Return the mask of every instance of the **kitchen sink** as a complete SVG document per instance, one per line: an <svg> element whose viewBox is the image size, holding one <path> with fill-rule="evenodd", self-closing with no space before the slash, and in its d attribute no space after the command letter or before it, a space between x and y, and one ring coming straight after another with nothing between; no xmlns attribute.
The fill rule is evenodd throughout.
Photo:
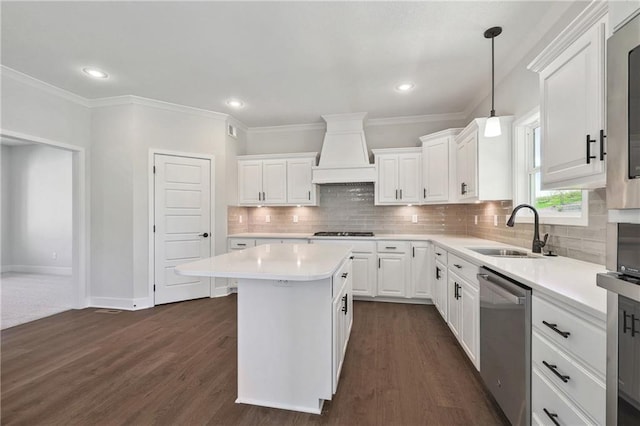
<svg viewBox="0 0 640 426"><path fill-rule="evenodd" d="M495 257L523 258L540 258L541 256L532 254L526 251L522 250L503 248L476 248L468 247L468 249L477 253L488 256Z"/></svg>

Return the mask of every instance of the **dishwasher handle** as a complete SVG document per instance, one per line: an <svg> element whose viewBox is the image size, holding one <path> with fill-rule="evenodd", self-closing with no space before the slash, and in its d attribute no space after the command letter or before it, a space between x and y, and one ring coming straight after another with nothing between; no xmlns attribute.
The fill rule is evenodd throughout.
<svg viewBox="0 0 640 426"><path fill-rule="evenodd" d="M493 291L513 304L520 305L525 304L526 297L518 294L513 293L503 286L497 281L492 279L493 277L489 274L484 273L480 273L476 275L480 281L485 281L491 285L491 291Z"/></svg>

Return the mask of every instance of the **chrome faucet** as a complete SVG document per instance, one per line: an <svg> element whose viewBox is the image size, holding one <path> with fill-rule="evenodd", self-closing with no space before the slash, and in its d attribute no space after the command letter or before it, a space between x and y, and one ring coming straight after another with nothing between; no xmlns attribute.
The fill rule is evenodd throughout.
<svg viewBox="0 0 640 426"><path fill-rule="evenodd" d="M507 226L513 227L515 223L515 218L517 211L523 208L528 208L533 211L534 215L534 233L532 245L532 253L542 253L542 248L546 245L548 238L549 234L547 233L544 235L543 240L540 240L539 227L539 216L537 210L533 206L526 204L521 204L516 206L513 211L507 222Z"/></svg>

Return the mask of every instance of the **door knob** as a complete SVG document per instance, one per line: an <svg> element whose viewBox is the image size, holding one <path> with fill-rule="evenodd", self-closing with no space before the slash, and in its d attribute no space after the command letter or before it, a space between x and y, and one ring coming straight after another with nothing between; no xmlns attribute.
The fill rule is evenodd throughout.
<svg viewBox="0 0 640 426"><path fill-rule="evenodd" d="M199 236L201 236L205 238L206 238L210 235L206 232L202 234L199 234Z"/></svg>

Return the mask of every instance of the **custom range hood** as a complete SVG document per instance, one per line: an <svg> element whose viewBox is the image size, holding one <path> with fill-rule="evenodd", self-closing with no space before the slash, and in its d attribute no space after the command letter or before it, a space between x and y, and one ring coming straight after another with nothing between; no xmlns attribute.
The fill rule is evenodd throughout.
<svg viewBox="0 0 640 426"><path fill-rule="evenodd" d="M375 165L370 164L364 132L364 123L367 113L353 113L351 114L335 114L322 116L326 123L326 130L318 166L313 168L312 182L318 184L368 182L374 182L376 177Z"/></svg>

